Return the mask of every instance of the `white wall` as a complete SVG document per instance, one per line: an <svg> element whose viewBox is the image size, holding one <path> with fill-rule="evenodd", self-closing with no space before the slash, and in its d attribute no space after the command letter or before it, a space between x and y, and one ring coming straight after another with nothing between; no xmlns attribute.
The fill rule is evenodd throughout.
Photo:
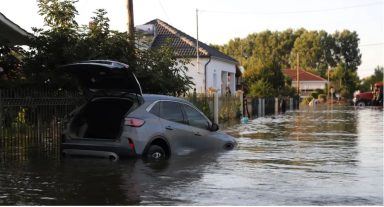
<svg viewBox="0 0 384 207"><path fill-rule="evenodd" d="M321 89L325 89L325 88L327 81L300 81L300 90L310 90ZM297 86L297 81L292 81L292 86L295 87Z"/></svg>
<svg viewBox="0 0 384 207"><path fill-rule="evenodd" d="M199 70L197 70L197 64L196 58L191 58L187 60L191 61L186 65L188 69L187 73L187 77L188 76L192 77L192 82L196 85L194 86L193 85L192 92L194 87L195 88L196 88L196 92L199 93L204 93L204 74L205 76L204 68L205 64L209 61L208 60L207 58L200 58L199 61Z"/></svg>
<svg viewBox="0 0 384 207"><path fill-rule="evenodd" d="M236 65L232 63L222 60L216 58L212 58L208 64L209 58L199 58L199 70L197 70L196 58L189 58L190 63L187 64L188 70L187 75L193 78L192 80L195 84L196 92L199 93L204 93L205 85L204 86L205 78L205 71L204 73L205 66L208 62L207 69L206 79L207 84L206 88L207 90L211 87L217 89L220 94L222 93L221 88L222 81L221 77L223 72L227 72L231 75L230 89L232 94L235 94L235 89L236 85L235 81ZM214 76L216 76L216 81L214 81Z"/></svg>
<svg viewBox="0 0 384 207"><path fill-rule="evenodd" d="M222 91L221 86L222 82L226 82L226 80L222 80L222 75L223 73L228 72L231 77L229 85L232 95L235 94L235 89L236 85L235 81L236 65L233 63L228 62L224 60L213 58L212 58L210 63L208 64L207 69L207 88L211 87L217 89L220 94L225 92ZM216 80L216 85L214 85L214 79L213 81L214 73L216 73L217 81Z"/></svg>

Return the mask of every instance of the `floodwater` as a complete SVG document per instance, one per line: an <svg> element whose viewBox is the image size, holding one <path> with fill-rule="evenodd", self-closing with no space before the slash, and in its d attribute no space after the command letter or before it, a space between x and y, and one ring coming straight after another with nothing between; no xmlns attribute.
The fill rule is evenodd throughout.
<svg viewBox="0 0 384 207"><path fill-rule="evenodd" d="M215 154L190 155L172 158L168 161L157 163L146 163L140 159L122 160L115 162L101 159L77 158L65 159L60 161L32 160L20 163L1 163L0 168L0 205L383 205L383 110L370 108L358 109L351 107L335 107L333 110L307 108L272 117L258 118L245 125L236 125L224 131L238 138L238 148L232 151Z"/></svg>

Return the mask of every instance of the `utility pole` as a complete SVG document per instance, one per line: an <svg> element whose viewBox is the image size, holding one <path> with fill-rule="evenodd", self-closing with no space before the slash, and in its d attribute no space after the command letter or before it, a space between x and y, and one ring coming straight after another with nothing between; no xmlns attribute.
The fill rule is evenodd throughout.
<svg viewBox="0 0 384 207"><path fill-rule="evenodd" d="M128 33L130 42L134 47L134 42L135 38L134 33L134 21L133 4L133 0L127 0L127 4L128 18Z"/></svg>
<svg viewBox="0 0 384 207"><path fill-rule="evenodd" d="M300 81L299 66L299 53L297 53L297 94L300 95Z"/></svg>
<svg viewBox="0 0 384 207"><path fill-rule="evenodd" d="M200 73L199 66L199 28L198 13L198 9L196 9L196 68L198 73ZM204 79L204 84L206 84L205 81L205 76ZM205 85L203 89L206 88ZM205 90L204 92L206 92Z"/></svg>
<svg viewBox="0 0 384 207"><path fill-rule="evenodd" d="M328 72L327 77L328 75L327 79L328 77L328 81L327 94L327 101L329 99L330 89L330 67L328 67Z"/></svg>

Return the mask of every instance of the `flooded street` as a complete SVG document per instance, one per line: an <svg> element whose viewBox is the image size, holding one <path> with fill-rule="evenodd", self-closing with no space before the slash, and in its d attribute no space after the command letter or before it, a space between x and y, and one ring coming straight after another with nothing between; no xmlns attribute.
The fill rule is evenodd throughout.
<svg viewBox="0 0 384 207"><path fill-rule="evenodd" d="M366 108L356 110L352 107L336 107L331 111L326 108L306 108L273 117L265 117L256 119L247 124L232 126L224 131L237 138L238 146L235 150L218 154L205 154L174 157L168 161L157 163L147 163L140 159L122 160L116 162L100 159L71 158L58 161L40 161L32 160L19 163L1 163L0 168L0 205L213 205L383 205L383 110Z"/></svg>

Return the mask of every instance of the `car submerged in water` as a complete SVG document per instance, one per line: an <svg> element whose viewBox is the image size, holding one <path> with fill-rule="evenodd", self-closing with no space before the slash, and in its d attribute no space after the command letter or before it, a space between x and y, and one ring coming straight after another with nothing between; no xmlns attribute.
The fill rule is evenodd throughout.
<svg viewBox="0 0 384 207"><path fill-rule="evenodd" d="M172 155L183 155L202 150L206 151L231 150L237 145L234 138L224 133L218 131L218 125L212 122L199 110L191 103L183 99L170 96L160 95L142 94L141 86L134 74L130 71L128 66L119 62L104 60L94 60L65 65L60 68L77 77L84 88L84 92L89 97L87 102L73 111L70 116L62 137L61 149L64 156L71 155L105 157L116 160L122 157L130 157L137 156L155 160L167 159Z"/></svg>

